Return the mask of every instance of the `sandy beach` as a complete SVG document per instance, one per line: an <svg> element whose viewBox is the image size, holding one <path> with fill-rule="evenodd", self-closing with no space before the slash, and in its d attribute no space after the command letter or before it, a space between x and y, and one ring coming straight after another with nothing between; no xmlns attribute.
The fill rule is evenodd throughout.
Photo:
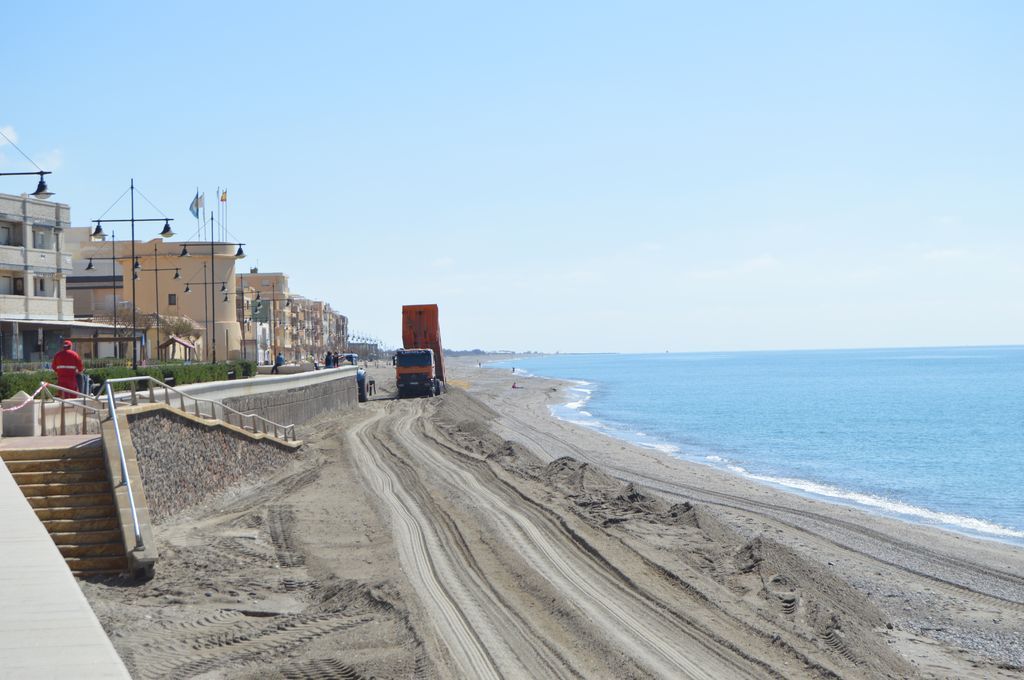
<svg viewBox="0 0 1024 680"><path fill-rule="evenodd" d="M307 443L294 462L271 477L190 508L155 528L161 557L154 580L144 583L113 579L82 582L83 590L134 677L335 678L1014 678L1024 677L1024 550L809 500L551 418L548 406L565 401L564 383L484 368L467 358L450 361L450 390L440 398L394 400L391 368L369 368L380 391L367 405L307 424L299 434Z"/></svg>

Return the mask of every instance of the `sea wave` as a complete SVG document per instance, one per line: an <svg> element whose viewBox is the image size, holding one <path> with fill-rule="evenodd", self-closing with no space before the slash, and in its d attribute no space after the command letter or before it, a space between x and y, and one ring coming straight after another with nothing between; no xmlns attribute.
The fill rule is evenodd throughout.
<svg viewBox="0 0 1024 680"><path fill-rule="evenodd" d="M838 499L892 514L901 515L932 523L974 532L1009 538L1024 539L1024 532L981 519L915 506L902 501L851 491L827 484L792 478L750 473L740 466L732 465L726 467L748 478L779 486L791 488L805 493L832 499Z"/></svg>

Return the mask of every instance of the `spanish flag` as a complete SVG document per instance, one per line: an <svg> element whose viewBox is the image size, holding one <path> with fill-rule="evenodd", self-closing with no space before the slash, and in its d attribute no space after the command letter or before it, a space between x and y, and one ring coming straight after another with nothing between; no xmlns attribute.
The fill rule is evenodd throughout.
<svg viewBox="0 0 1024 680"><path fill-rule="evenodd" d="M227 192L225 188L221 194L220 198L220 202L222 202L222 203L227 201Z"/></svg>

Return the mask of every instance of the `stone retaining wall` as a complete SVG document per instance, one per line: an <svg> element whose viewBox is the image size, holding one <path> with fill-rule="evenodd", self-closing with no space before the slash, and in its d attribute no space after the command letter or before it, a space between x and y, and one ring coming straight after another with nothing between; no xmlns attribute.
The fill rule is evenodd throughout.
<svg viewBox="0 0 1024 680"><path fill-rule="evenodd" d="M284 389L223 399L223 403L232 408L242 412L255 412L272 421L283 425L304 423L326 412L354 407L358 402L357 385L355 375L351 374L323 382Z"/></svg>
<svg viewBox="0 0 1024 680"><path fill-rule="evenodd" d="M255 440L230 428L160 409L127 415L129 427L153 523L158 524L171 516L235 485L256 480L293 460L298 453L292 448L269 439Z"/></svg>

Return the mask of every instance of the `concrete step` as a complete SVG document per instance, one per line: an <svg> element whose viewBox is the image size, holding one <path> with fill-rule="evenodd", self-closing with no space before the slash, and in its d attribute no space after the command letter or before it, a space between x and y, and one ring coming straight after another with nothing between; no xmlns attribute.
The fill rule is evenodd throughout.
<svg viewBox="0 0 1024 680"><path fill-rule="evenodd" d="M109 491L104 494L58 495L34 497L25 497L33 508L64 508L88 506L113 506L113 494Z"/></svg>
<svg viewBox="0 0 1024 680"><path fill-rule="evenodd" d="M123 555L118 557L69 557L65 560L72 572L79 576L98 575L129 572L130 568L130 561L128 557Z"/></svg>
<svg viewBox="0 0 1024 680"><path fill-rule="evenodd" d="M94 457L102 454L102 446L98 438L95 444L63 448L52 447L38 448L8 448L0 449L0 457L5 461L52 459Z"/></svg>
<svg viewBox="0 0 1024 680"><path fill-rule="evenodd" d="M125 556L125 550L123 544L118 540L117 542L78 544L58 544L57 548L65 558L74 557L82 558L89 557L110 557Z"/></svg>
<svg viewBox="0 0 1024 680"><path fill-rule="evenodd" d="M97 469L106 470L105 462L101 454L89 457L55 458L20 460L5 460L6 465L12 474L28 472L69 471L80 471Z"/></svg>
<svg viewBox="0 0 1024 680"><path fill-rule="evenodd" d="M121 533L119 529L91 530L90 531L80 530L68 532L49 532L55 544L59 546L68 545L84 545L119 542L121 541Z"/></svg>
<svg viewBox="0 0 1024 680"><path fill-rule="evenodd" d="M119 525L116 517L112 513L108 516L99 518L88 519L54 519L42 520L43 525L51 535L62 533L98 531L107 530L119 530Z"/></svg>
<svg viewBox="0 0 1024 680"><path fill-rule="evenodd" d="M93 467L82 470L69 470L61 469L57 470L12 472L12 477L19 486L39 484L92 482L107 482L107 473L104 467Z"/></svg>
<svg viewBox="0 0 1024 680"><path fill-rule="evenodd" d="M106 518L116 518L116 512L112 499L108 499L108 503L89 506L62 507L54 506L34 507L35 513L39 519L44 521L53 520L80 520Z"/></svg>
<svg viewBox="0 0 1024 680"><path fill-rule="evenodd" d="M42 484L18 484L24 495L28 498L63 496L97 495L105 492L111 494L111 485L109 481L101 481L71 482L67 483L58 481Z"/></svg>

